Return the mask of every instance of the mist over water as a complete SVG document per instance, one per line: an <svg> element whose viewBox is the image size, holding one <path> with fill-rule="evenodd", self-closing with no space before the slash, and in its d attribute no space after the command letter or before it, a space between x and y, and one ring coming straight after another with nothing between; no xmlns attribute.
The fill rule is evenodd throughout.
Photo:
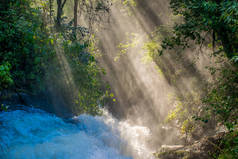
<svg viewBox="0 0 238 159"><path fill-rule="evenodd" d="M143 141L140 135L144 136L149 135L148 129L141 127L134 127L125 122L119 122L106 112L102 117L94 117L87 115L82 115L70 119L64 120L53 115L37 109L28 108L25 110L19 110L8 112L4 112L0 113L0 121L1 125L0 132L0 158L3 159L130 159L134 158L139 159L147 158L148 159L151 157L149 152L143 146Z"/></svg>
<svg viewBox="0 0 238 159"><path fill-rule="evenodd" d="M136 0L136 6L129 9L129 14L120 4L112 6L111 11L110 23L109 23L105 30L101 29L98 35L102 54L101 65L106 69L107 75L105 79L109 82L112 89L115 93L117 100L115 104L109 106L110 111L116 116L124 120L129 120L132 125L146 127L150 130L151 133L149 139L144 141L148 149L154 150L164 143L172 143L172 141L175 136L173 131L165 132L161 129L161 125L172 106L167 95L175 93L173 86L169 84L164 75L159 73L156 67L158 67L155 62L146 63L142 62L146 52L143 48L144 44L149 40L150 33L152 33L158 26L166 24L169 18L170 13L168 7L168 1L164 0L155 1L151 0L146 1L140 0ZM124 48L120 48L120 44L129 44L129 48L125 48L125 52L121 52ZM135 43L135 45L130 46L131 43ZM167 64L173 63L170 60Z"/></svg>
<svg viewBox="0 0 238 159"><path fill-rule="evenodd" d="M146 55L147 50L144 49L145 44L152 39L151 35L160 27L164 27L169 24L173 23L172 14L169 8L169 1L165 0L135 0L136 6L130 6L128 10L119 4L114 4L111 9L110 18L110 22L102 29L97 33L99 40L99 45L102 53L102 57L99 62L106 70L107 74L105 78L109 83L118 101L113 104L108 106L109 110L117 117L122 120L130 121L131 126L141 126L147 128L150 132L149 137L144 140L144 146L152 151L157 149L164 144L183 144L178 135L180 131L174 127L164 126L165 121L168 114L176 105L177 99L182 99L190 96L191 100L197 98L200 94L207 78L203 67L209 63L206 59L206 55L197 53L197 48L195 47L177 54L176 50L155 58L151 57L151 61L147 63L143 61ZM166 36L161 33L161 37ZM195 55L200 58L195 59Z"/></svg>
<svg viewBox="0 0 238 159"><path fill-rule="evenodd" d="M98 60L101 66L105 68L107 73L105 80L109 82L116 99L116 103L112 103L107 106L110 113L104 110L103 116L99 117L95 117L87 115L82 115L69 119L65 120L37 109L18 110L9 112L0 112L0 159L153 159L152 154L163 144L177 144L178 139L177 132L163 125L163 123L169 111L173 108L175 101L170 100L170 96L181 97L199 90L206 75L202 74L201 67L206 65L205 57L201 56L199 61L193 66L191 52L195 50L189 50L179 57L180 61L176 61L175 57L168 54L161 56L159 63L153 59L151 63L144 63L142 59L144 58L146 52L143 48L144 44L150 40L150 33L154 31L158 26L166 25L169 20L170 13L167 0L135 0L137 6L130 8L131 16L118 5L113 5L111 9L110 18L110 22L97 32L97 36L99 41L99 48L102 53L102 57ZM71 80L70 67L64 64L67 63L62 54L58 52L59 58L69 74L64 75L69 79L67 82L75 87ZM121 52L120 44L129 44L129 48L124 48L126 52ZM131 48L130 43L136 43Z"/></svg>

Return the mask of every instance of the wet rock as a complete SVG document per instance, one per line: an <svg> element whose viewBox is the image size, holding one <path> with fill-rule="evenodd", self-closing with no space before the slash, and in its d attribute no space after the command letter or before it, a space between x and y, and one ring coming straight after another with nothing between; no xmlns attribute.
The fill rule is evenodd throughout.
<svg viewBox="0 0 238 159"><path fill-rule="evenodd" d="M29 94L20 92L18 93L7 91L4 92L0 92L0 105L4 104L2 105L8 106L8 110L19 110L24 109L25 106L30 107L38 108L50 113L52 113L60 117L67 118L72 117L73 115L72 111L69 108L69 107L60 96L53 98L58 100L52 101L52 96L51 94L47 92L43 92L38 94Z"/></svg>

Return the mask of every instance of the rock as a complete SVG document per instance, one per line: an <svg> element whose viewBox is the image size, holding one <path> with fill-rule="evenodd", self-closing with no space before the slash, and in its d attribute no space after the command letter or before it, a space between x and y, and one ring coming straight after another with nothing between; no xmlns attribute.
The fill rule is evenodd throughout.
<svg viewBox="0 0 238 159"><path fill-rule="evenodd" d="M220 149L219 148L219 147L215 145L218 145L224 136L225 134L223 131L222 133L218 133L217 135L210 137L205 137L200 140L195 142L191 145L186 146L180 145L165 145L161 146L161 147L157 153L155 153L155 157L158 159L208 159L212 158L211 155L211 154Z"/></svg>
<svg viewBox="0 0 238 159"><path fill-rule="evenodd" d="M167 151L173 151L178 150L184 148L184 145L163 145L162 144L161 149L162 152Z"/></svg>
<svg viewBox="0 0 238 159"><path fill-rule="evenodd" d="M67 118L74 116L70 109L68 108L70 108L67 103L65 103L61 96L55 97L53 98L58 100L52 101L52 96L50 93L46 92L40 93L35 95L19 92L21 93L9 92L11 91L7 91L3 92L0 92L0 105L3 104L7 106L9 106L8 110L13 110L24 109L25 106L30 107L38 108L50 113L52 113L60 117Z"/></svg>

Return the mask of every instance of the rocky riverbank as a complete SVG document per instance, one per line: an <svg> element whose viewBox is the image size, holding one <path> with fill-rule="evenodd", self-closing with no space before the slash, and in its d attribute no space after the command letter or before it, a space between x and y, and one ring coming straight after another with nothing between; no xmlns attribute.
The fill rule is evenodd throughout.
<svg viewBox="0 0 238 159"><path fill-rule="evenodd" d="M185 146L181 145L163 145L159 150L156 154L155 152L156 159L210 159L214 153L216 153L220 151L220 147L218 146L221 142L225 135L225 134L226 133L222 132L220 133L219 133L214 136L209 137L205 137L200 140L193 143L193 144Z"/></svg>

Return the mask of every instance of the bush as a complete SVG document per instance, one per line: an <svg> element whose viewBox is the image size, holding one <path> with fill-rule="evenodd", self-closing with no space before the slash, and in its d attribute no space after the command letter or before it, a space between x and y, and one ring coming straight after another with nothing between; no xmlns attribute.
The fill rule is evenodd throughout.
<svg viewBox="0 0 238 159"><path fill-rule="evenodd" d="M208 93L204 99L203 100L204 106L205 104L204 110L210 110L215 117L216 117L217 121L226 126L226 127L230 132L234 131L237 126L238 122L238 76L237 69L231 66L229 67L224 67L219 70L215 70L217 71L217 76L218 76L214 84L210 86Z"/></svg>
<svg viewBox="0 0 238 159"><path fill-rule="evenodd" d="M50 45L49 46L50 40L47 34L47 31L42 22L39 9L35 9L30 6L30 1L26 0L19 1L15 0L9 0L5 4L0 3L2 9L4 4L5 5L9 7L5 10L0 10L0 41L1 45L0 50L0 64L2 65L7 63L12 68L9 71L9 77L11 77L16 87L23 89L28 89L32 90L37 86L39 86L41 82L44 75L44 66L48 56L51 52ZM1 84L0 87L4 88L5 86Z"/></svg>
<svg viewBox="0 0 238 159"><path fill-rule="evenodd" d="M0 65L0 86L1 84L0 90L2 89L6 89L13 84L13 81L11 77L10 70L10 64L8 63L4 63L6 64Z"/></svg>

